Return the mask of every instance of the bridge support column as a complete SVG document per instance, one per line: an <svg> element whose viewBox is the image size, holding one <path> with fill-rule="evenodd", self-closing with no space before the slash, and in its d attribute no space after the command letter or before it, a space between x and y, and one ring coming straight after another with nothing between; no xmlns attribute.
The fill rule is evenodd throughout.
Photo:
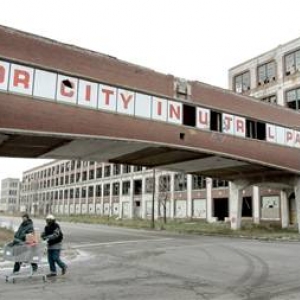
<svg viewBox="0 0 300 300"><path fill-rule="evenodd" d="M298 231L300 234L300 177L298 177L295 181L294 189L295 195L296 209L297 217Z"/></svg>
<svg viewBox="0 0 300 300"><path fill-rule="evenodd" d="M170 184L170 218L173 219L174 219L174 173L171 173Z"/></svg>
<svg viewBox="0 0 300 300"><path fill-rule="evenodd" d="M187 177L187 216L188 218L192 218L193 215L192 210L193 210L192 203L192 175L188 174Z"/></svg>
<svg viewBox="0 0 300 300"><path fill-rule="evenodd" d="M252 194L253 196L253 221L255 224L259 224L260 222L260 200L259 187L257 186L253 186Z"/></svg>
<svg viewBox="0 0 300 300"><path fill-rule="evenodd" d="M212 223L216 221L215 220L213 216L213 212L212 197L212 179L210 178L206 178L206 218L208 223Z"/></svg>
<svg viewBox="0 0 300 300"><path fill-rule="evenodd" d="M282 228L288 228L289 224L289 210L288 201L287 192L285 190L281 190L280 194L281 202L281 218Z"/></svg>
<svg viewBox="0 0 300 300"><path fill-rule="evenodd" d="M243 182L233 181L235 182L230 182L230 192L229 196L230 202L230 213L231 229L235 230L240 229L241 225L242 204L242 195L241 191L248 185Z"/></svg>

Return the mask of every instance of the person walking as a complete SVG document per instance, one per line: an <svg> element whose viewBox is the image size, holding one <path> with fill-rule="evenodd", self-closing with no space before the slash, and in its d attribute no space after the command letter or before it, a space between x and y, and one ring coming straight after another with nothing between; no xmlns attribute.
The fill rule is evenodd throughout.
<svg viewBox="0 0 300 300"><path fill-rule="evenodd" d="M24 244L26 241L26 235L32 233L33 235L34 231L33 220L29 217L28 213L24 213L23 215L22 213L22 222L14 235L14 239L12 243L12 247ZM13 270L13 273L19 273L22 262L15 262ZM36 272L39 266L35 263L31 263L33 273L34 272Z"/></svg>
<svg viewBox="0 0 300 300"><path fill-rule="evenodd" d="M47 242L47 251L48 261L50 269L50 274L46 275L49 277L56 276L57 274L56 263L60 267L62 271L62 275L66 274L67 269L67 265L62 261L60 257L60 253L62 248L63 234L61 229L54 216L50 214L46 216L46 225L43 233L42 231L41 238Z"/></svg>

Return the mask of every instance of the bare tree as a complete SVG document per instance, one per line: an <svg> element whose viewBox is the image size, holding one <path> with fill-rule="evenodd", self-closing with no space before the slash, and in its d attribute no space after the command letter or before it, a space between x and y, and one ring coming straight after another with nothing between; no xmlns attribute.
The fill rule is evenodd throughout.
<svg viewBox="0 0 300 300"><path fill-rule="evenodd" d="M163 210L163 223L166 224L167 220L167 204L169 199L170 191L170 175L168 174L164 175L162 175L159 177L158 184L159 185L158 187L159 195L158 193L159 211L159 216L160 214L161 216L160 211L161 206Z"/></svg>

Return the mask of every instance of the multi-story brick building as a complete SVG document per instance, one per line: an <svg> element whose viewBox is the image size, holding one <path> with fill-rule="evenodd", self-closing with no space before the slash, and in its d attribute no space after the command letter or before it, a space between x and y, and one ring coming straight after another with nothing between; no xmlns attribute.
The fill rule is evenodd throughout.
<svg viewBox="0 0 300 300"><path fill-rule="evenodd" d="M15 212L19 210L19 198L20 184L20 180L16 178L6 178L1 181L1 192L0 209L1 211L10 212Z"/></svg>
<svg viewBox="0 0 300 300"><path fill-rule="evenodd" d="M22 209L41 214L52 212L58 214L88 214L111 215L122 217L136 217L145 218L151 215L153 192L153 179L155 176L155 215L163 217L166 210L166 217L197 217L206 218L207 214L206 207L207 192L206 187L206 181L203 177L149 169L142 167L103 163L79 161L54 161L27 171L23 175L21 205ZM227 182L214 180L213 185L226 186Z"/></svg>
<svg viewBox="0 0 300 300"><path fill-rule="evenodd" d="M283 107L283 109L289 109L300 110L300 38L298 38L262 54L234 67L229 70L229 88L238 93L252 96L261 101L267 102L271 105L278 105ZM288 199L281 198L285 196L275 191L272 200L261 198L260 206L262 211L269 207L280 207L284 200L288 202L290 222L295 223L295 204L294 195L290 194Z"/></svg>

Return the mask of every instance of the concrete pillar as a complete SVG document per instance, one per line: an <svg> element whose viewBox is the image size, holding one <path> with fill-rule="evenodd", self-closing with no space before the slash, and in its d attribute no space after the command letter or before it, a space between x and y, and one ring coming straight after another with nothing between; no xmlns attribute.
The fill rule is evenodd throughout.
<svg viewBox="0 0 300 300"><path fill-rule="evenodd" d="M171 176L170 181L170 218L173 219L174 217L174 208L175 210L174 205L175 207L174 198L174 173L171 173L170 176Z"/></svg>
<svg viewBox="0 0 300 300"><path fill-rule="evenodd" d="M119 210L118 217L121 218L122 218L123 203L122 200L122 186L123 184L122 177L119 181Z"/></svg>
<svg viewBox="0 0 300 300"><path fill-rule="evenodd" d="M240 185L234 182L230 182L229 187L230 185L230 192L229 196L230 202L230 213L231 229L235 230L240 229L241 225L241 220L242 204L242 200L241 191L243 187Z"/></svg>
<svg viewBox="0 0 300 300"><path fill-rule="evenodd" d="M281 218L282 228L288 228L290 222L289 219L289 210L288 201L287 192L283 190L282 189L280 193L281 203Z"/></svg>
<svg viewBox="0 0 300 300"><path fill-rule="evenodd" d="M295 182L294 189L295 195L296 211L297 217L298 231L300 234L300 177L298 177Z"/></svg>
<svg viewBox="0 0 300 300"><path fill-rule="evenodd" d="M113 195L112 196L113 188L113 183L111 180L110 185L109 200L109 216L112 216L113 214L113 201L112 203Z"/></svg>
<svg viewBox="0 0 300 300"><path fill-rule="evenodd" d="M134 215L134 181L132 177L130 180L130 189L129 206L129 218L132 219Z"/></svg>
<svg viewBox="0 0 300 300"><path fill-rule="evenodd" d="M212 194L212 179L210 178L206 178L206 216L207 222L211 223L215 221L214 217L213 216L213 211Z"/></svg>
<svg viewBox="0 0 300 300"><path fill-rule="evenodd" d="M102 179L101 186L101 212L100 212L103 217L104 215L104 184Z"/></svg>
<svg viewBox="0 0 300 300"><path fill-rule="evenodd" d="M260 198L259 187L257 186L253 186L252 194L253 196L253 220L254 224L260 224Z"/></svg>
<svg viewBox="0 0 300 300"><path fill-rule="evenodd" d="M187 177L187 216L188 218L192 218L192 207L193 209L192 204L192 175L188 174Z"/></svg>

